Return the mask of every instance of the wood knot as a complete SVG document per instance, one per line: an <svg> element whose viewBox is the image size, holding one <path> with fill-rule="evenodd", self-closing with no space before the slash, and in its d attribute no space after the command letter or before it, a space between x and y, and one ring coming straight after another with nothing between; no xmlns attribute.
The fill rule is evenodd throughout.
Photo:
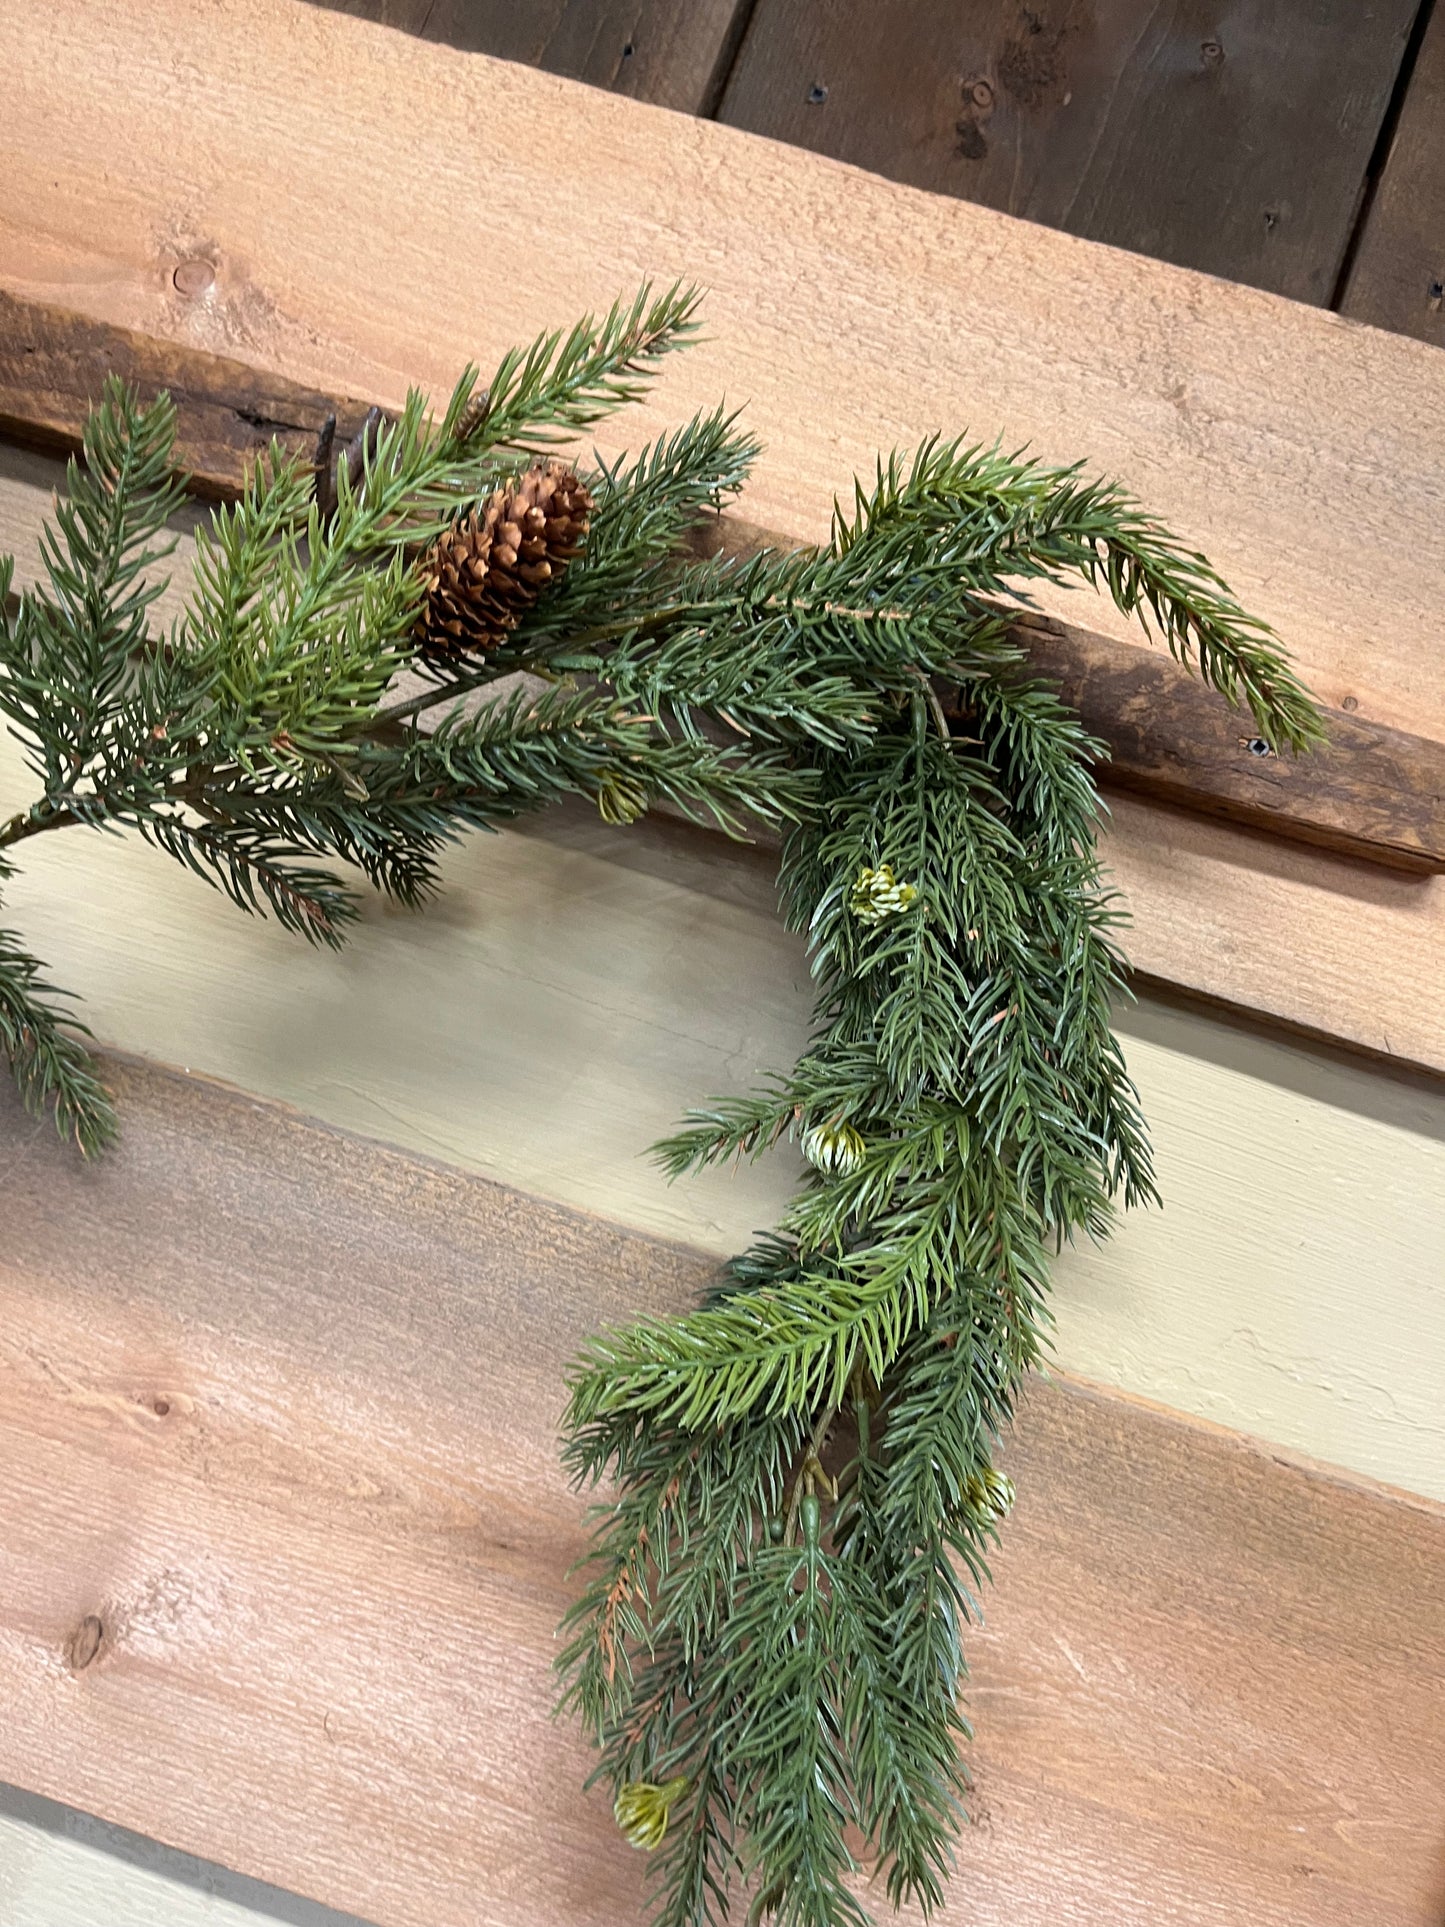
<svg viewBox="0 0 1445 1927"><path fill-rule="evenodd" d="M66 1643L65 1654L67 1662L73 1671L78 1673L87 1668L97 1657L104 1639L104 1627L100 1619L92 1614L83 1618Z"/></svg>

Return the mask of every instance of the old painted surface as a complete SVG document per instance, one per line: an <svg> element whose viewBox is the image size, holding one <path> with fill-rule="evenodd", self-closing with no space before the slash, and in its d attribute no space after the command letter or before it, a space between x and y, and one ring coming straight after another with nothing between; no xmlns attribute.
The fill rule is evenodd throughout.
<svg viewBox="0 0 1445 1927"><path fill-rule="evenodd" d="M354 1139L194 1081L113 1063L130 1129L116 1159L87 1170L0 1097L7 1233L0 1288L0 1774L391 1927L614 1927L639 1913L639 1861L615 1832L604 1796L578 1797L585 1758L570 1727L550 1719L552 1635L581 1539L581 1508L556 1468L554 1434L565 1362L594 1323L686 1304L711 1268L700 1255ZM978 1927L1150 1926L1435 1927L1445 1896L1438 1846L1445 1823L1445 1514L1118 1397L1062 1383L1035 1389L1007 1449L1022 1494L971 1649L976 1789L956 1890Z"/></svg>
<svg viewBox="0 0 1445 1927"><path fill-rule="evenodd" d="M26 868L7 889L5 911L106 1040L285 1099L342 1125L456 1161L540 1193L726 1254L773 1220L793 1177L788 1158L664 1187L645 1152L690 1106L791 1062L807 1035L807 959L776 921L770 859L663 823L618 833L582 809L541 818L528 832L473 839L447 860L445 895L421 918L369 901L363 923L344 953L316 952L273 925L251 921L169 860L132 840L67 833L29 845ZM1166 1211L1132 1217L1110 1247L1076 1252L1061 1266L1059 1357L1074 1368L1402 1484L1445 1495L1445 1086L1412 1088L1359 1066L1225 1030L1205 1017L1154 1011L1126 1019L1129 1053L1158 1137ZM0 784L0 808L23 793L12 776Z"/></svg>

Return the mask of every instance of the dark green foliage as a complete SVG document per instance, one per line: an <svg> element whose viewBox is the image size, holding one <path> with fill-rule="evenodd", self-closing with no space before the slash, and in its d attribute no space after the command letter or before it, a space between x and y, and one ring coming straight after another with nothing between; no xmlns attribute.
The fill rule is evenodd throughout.
<svg viewBox="0 0 1445 1927"><path fill-rule="evenodd" d="M508 356L483 394L468 369L438 423L414 394L322 518L302 468L275 450L200 539L187 618L166 638L146 625L176 491L167 479L173 412L109 385L44 551L47 577L0 628L0 711L23 742L43 793L0 830L0 883L13 845L76 824L138 832L234 899L319 942L338 943L358 906L343 863L407 905L425 901L448 842L576 794L622 825L661 801L740 836L759 820L783 827L783 911L810 944L818 1002L809 1049L758 1091L702 1110L659 1153L671 1173L800 1140L812 1168L776 1232L742 1255L695 1313L598 1335L574 1369L564 1456L579 1484L608 1487L560 1665L630 1836L652 1847L657 1927L708 1927L747 1886L752 1918L819 1927L863 1924L851 1841L868 1840L890 1901L940 1905L966 1796L963 1636L1011 1490L992 1462L1021 1380L1043 1345L1049 1259L1064 1239L1107 1232L1114 1206L1152 1196L1149 1147L1109 1016L1123 985L1114 908L1098 871L1093 746L1052 691L1031 681L1003 605L1030 578L1070 573L1099 584L1287 748L1315 741L1319 719L1268 632L1241 612L1216 576L1114 488L982 448L936 442L883 464L821 549L697 563L679 552L690 528L743 485L756 445L719 411L587 477L597 506L585 549L502 646L485 656L426 663L413 654L422 548L539 446L569 438L640 392L657 361L693 330L693 297L644 291L632 305ZM16 939L0 934L0 1039L25 1100L94 1152L114 1125L84 1048ZM951 737L931 679L958 687L965 725ZM504 697L486 687L520 669L530 680Z"/></svg>

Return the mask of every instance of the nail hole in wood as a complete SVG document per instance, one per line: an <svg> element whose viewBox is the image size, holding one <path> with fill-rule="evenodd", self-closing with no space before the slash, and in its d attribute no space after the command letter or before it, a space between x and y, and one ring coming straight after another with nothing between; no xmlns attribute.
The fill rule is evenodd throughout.
<svg viewBox="0 0 1445 1927"><path fill-rule="evenodd" d="M1358 698L1352 695L1347 695L1342 699L1341 708L1348 713L1353 713L1358 710L1359 704Z"/></svg>
<svg viewBox="0 0 1445 1927"><path fill-rule="evenodd" d="M1445 280L1437 278L1430 283L1428 293L1428 306L1432 312L1439 312L1445 304Z"/></svg>
<svg viewBox="0 0 1445 1927"><path fill-rule="evenodd" d="M163 1418L169 1415L171 1409L169 1401L163 1398L158 1398L153 1402L152 1409L157 1417Z"/></svg>
<svg viewBox="0 0 1445 1927"><path fill-rule="evenodd" d="M173 272L173 283L178 292L188 297L194 298L206 293L215 283L215 270L213 264L203 258L198 257L181 262Z"/></svg>
<svg viewBox="0 0 1445 1927"><path fill-rule="evenodd" d="M823 104L828 96L828 89L825 85L815 82L809 90L807 97L808 104L817 105Z"/></svg>
<svg viewBox="0 0 1445 1927"><path fill-rule="evenodd" d="M633 57L635 50L634 44L630 41L624 45L622 52L622 58L625 60Z"/></svg>
<svg viewBox="0 0 1445 1927"><path fill-rule="evenodd" d="M1260 735L1246 740L1246 747L1250 755L1259 758L1266 758L1274 755L1274 750L1268 741Z"/></svg>
<svg viewBox="0 0 1445 1927"><path fill-rule="evenodd" d="M66 1646L66 1658L73 1671L80 1672L89 1666L97 1656L104 1638L104 1626L96 1615L87 1615L80 1623L70 1637Z"/></svg>

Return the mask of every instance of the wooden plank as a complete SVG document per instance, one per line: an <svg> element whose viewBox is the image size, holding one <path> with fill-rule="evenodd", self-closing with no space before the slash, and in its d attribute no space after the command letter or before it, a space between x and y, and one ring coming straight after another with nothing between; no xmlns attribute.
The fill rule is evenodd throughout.
<svg viewBox="0 0 1445 1927"><path fill-rule="evenodd" d="M811 7L796 0L760 0L719 109L723 119L913 184L1316 304L1329 303L1418 0L1385 0L1364 8L1348 0L1247 0L1220 13L1189 0L1036 0L992 0L959 11L924 0L876 0L868 6Z"/></svg>
<svg viewBox="0 0 1445 1927"><path fill-rule="evenodd" d="M106 378L114 373L149 397L164 387L178 405L177 463L187 471L193 492L212 499L234 499L256 457L276 440L290 453L313 457L324 421L334 413L339 445L359 431L369 404L341 395L330 396L279 373L262 370L241 361L71 315L67 310L22 300L0 289L0 437L38 448L69 452L77 448L88 410L99 398Z"/></svg>
<svg viewBox="0 0 1445 1927"><path fill-rule="evenodd" d="M1248 604L1275 623L1323 700L1368 722L1445 739L1445 668L1435 642L1439 580L1445 569L1445 362L1424 345L859 173L833 161L281 0L197 10L178 0L119 0L100 17L72 0L55 10L7 9L15 100L0 129L0 285L114 323L286 369L303 382L396 404L410 380L440 389L469 353L487 362L509 343L649 275L709 281L708 340L674 365L653 399L611 428L607 449L632 444L725 394L744 399L770 442L742 510L760 525L817 540L848 472L871 469L877 450L944 428L1029 444L1049 460L1089 456L1212 556ZM1205 898L1182 906L1158 854L1194 827L1118 811L1113 858L1125 888L1160 889L1168 913L1137 902L1136 957L1166 980L1375 1048L1409 1031L1411 1061L1441 1062L1445 993L1436 962L1445 903L1433 882L1362 885L1359 865L1292 851L1283 862L1241 831L1211 825L1186 866ZM457 208L470 206L486 181L486 300L457 268ZM1044 596L1044 612L1103 635L1128 630L1086 592ZM369 170L357 171L345 124L312 104L335 96L366 112ZM176 267L204 258L215 277L199 296L176 287ZM566 133L571 171L561 193L546 136ZM79 52L60 70L51 56L56 34ZM63 136L79 115L92 134L82 150ZM225 74L225 87L194 89L193 74ZM124 183L104 157L126 153ZM1126 820L1143 840L1123 849Z"/></svg>
<svg viewBox="0 0 1445 1927"><path fill-rule="evenodd" d="M748 0L689 0L684 8L660 0L537 0L522 6L511 0L320 0L321 4L437 42L533 66L637 99L693 114L713 112L748 13Z"/></svg>
<svg viewBox="0 0 1445 1927"><path fill-rule="evenodd" d="M103 1039L530 1191L726 1256L777 1220L798 1177L796 1151L665 1185L646 1152L692 1105L746 1092L806 1047L812 995L803 945L777 919L774 863L765 853L652 817L622 833L581 803L448 853L441 900L420 918L369 895L348 948L322 952L234 907L137 838L69 835L40 841L0 907ZM1059 1364L1445 1500L1445 1304L1438 1253L1445 1244L1445 1081L1382 1075L1380 1068L1149 1000L1116 1018L1149 1121L1166 1209L1129 1214L1108 1244L1076 1246L1057 1266ZM1195 842L1214 827L1117 797L1116 813L1147 819L1127 847L1144 872L1127 947L1142 960L1169 946L1234 952L1240 999L1290 980L1407 1059L1437 1001L1443 939L1411 949L1368 999L1339 948L1311 940L1312 894L1242 867L1225 884ZM1404 877L1361 869L1356 898L1320 894L1366 952L1390 936L1391 896L1415 887ZM0 754L0 814L24 797L17 749ZM1360 1318L1361 1280L1372 1280L1370 1317Z"/></svg>
<svg viewBox="0 0 1445 1927"><path fill-rule="evenodd" d="M1428 19L1385 165L1366 212L1362 232L1341 305L1342 312L1356 319L1445 347L1445 11L1436 6Z"/></svg>
<svg viewBox="0 0 1445 1927"><path fill-rule="evenodd" d="M1394 867L1426 873L1445 871L1445 745L1330 714L1330 750L1306 758L1276 757L1244 717L1165 655L1038 617L1017 629L1035 671L1056 682L1110 754L1100 771L1104 782ZM367 404L347 397L328 398L279 374L261 375L242 363L97 322L0 291L0 433L33 445L74 447L106 374L116 373L148 395L166 388L178 402L177 458L201 494L234 497L258 451L275 437L294 452L311 455L323 420L335 414L343 440L362 423ZM699 548L736 555L790 541L730 516L705 526Z"/></svg>
<svg viewBox="0 0 1445 1927"><path fill-rule="evenodd" d="M550 1719L552 1630L581 1540L580 1503L558 1476L554 1436L563 1363L591 1324L686 1303L708 1269L696 1255L332 1132L246 1098L131 1063L111 1062L129 1125L116 1159L86 1170L0 1097L7 1218L0 1277L0 1774L390 1927L610 1927L640 1915L639 1860L620 1843L601 1797L576 1794L585 1759L571 1729ZM1061 1381L1035 1388L1007 1454L1022 1493L972 1653L976 1824L963 1841L957 1891L978 1927L1055 1927L1062 1921L1193 1927L1435 1927L1445 1896L1438 1846L1445 1820L1445 1513L1130 1401Z"/></svg>

